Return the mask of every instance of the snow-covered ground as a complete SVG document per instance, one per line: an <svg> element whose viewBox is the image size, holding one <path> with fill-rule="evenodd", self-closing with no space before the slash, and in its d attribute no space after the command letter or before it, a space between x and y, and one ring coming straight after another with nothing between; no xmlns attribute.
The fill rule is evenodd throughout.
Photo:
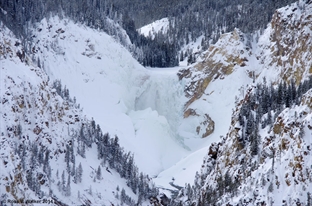
<svg viewBox="0 0 312 206"><path fill-rule="evenodd" d="M169 20L168 18L164 18L159 20L158 20L142 27L139 29L138 30L139 33L147 37L150 36L152 38L154 38L156 33L163 32L161 33L166 34L169 27Z"/></svg>
<svg viewBox="0 0 312 206"><path fill-rule="evenodd" d="M200 170L203 160L211 143L216 142L228 131L231 122L232 111L235 107L236 97L242 98L247 84L253 84L250 75L251 70L258 76L257 82L262 81L262 77L266 77L269 82L279 78L280 69L270 70L268 65L272 59L268 59L261 67L261 55L269 58L271 42L269 38L273 28L266 29L260 38L258 43L254 40L251 44L251 53L245 66L240 67L235 65L232 73L222 78L216 78L210 83L201 97L192 103L191 107L199 111L202 117L206 112L215 123L214 132L206 138L200 138L193 129L201 122L196 116L183 119L184 105L187 100L184 92L185 80L179 81L176 73L187 66L187 60L182 61L179 67L171 68L144 68L132 57L130 53L111 37L104 33L76 24L69 20L54 17L48 20L44 20L33 29L35 45L32 49L34 62L44 69L52 80L60 79L84 110L83 112L89 119L93 118L101 127L103 131L119 137L121 146L134 153L135 161L140 170L152 176L157 186L164 189L162 191L169 195L168 189L177 189L171 184L183 186L187 183L193 184L196 171ZM19 58L2 61L1 80L5 76L10 76L20 85L19 78L37 85L41 84L42 79L38 78L37 70L31 70L23 64L18 66ZM114 190L117 183L125 187L127 194L135 198L134 194L126 186L126 182L120 180L117 173L103 172L103 180L92 183L92 190L96 193L101 190L101 195L105 196L107 203L115 198ZM88 188L95 174L98 163L95 146L87 150L88 159L77 157L77 161L91 166L84 173L92 175L81 182L82 188ZM169 25L167 18L155 22L140 29L141 34L148 36L160 31L165 33ZM184 52L191 49L194 54L201 49L201 36L195 43L191 43L182 48ZM53 173L66 167L54 159L51 163ZM1 155L6 155L14 151L5 151L9 148L7 140L1 138L3 151ZM1 96L5 96L3 91L8 87L6 81L1 81ZM224 55L219 55L216 60L226 65L230 62L224 62ZM245 51L245 45L235 45L235 50ZM72 193L77 194L80 187L72 188ZM109 186L103 190L102 183ZM1 119L1 125L8 124ZM285 116L295 116L286 112ZM311 119L311 115L307 115L307 121ZM270 167L267 162L264 170ZM11 170L13 166L5 169ZM277 191L276 196L281 195ZM218 42L222 44L222 39Z"/></svg>
<svg viewBox="0 0 312 206"><path fill-rule="evenodd" d="M155 181L156 184L162 187L174 189L169 183L172 182L172 178L174 178L174 184L181 186L183 186L187 183L193 184L196 171L199 171L203 162L203 158L207 153L211 143L220 141L220 137L225 135L229 128L231 119L232 111L235 106L235 96L240 97L243 95L240 89L242 86L252 81L246 74L245 70L241 69L242 70L237 70L229 76L223 79L218 79L210 84L207 88L204 94L199 100L195 101L192 107L202 111L207 111L215 123L215 128L213 133L209 136L205 138L196 138L197 134L190 132L192 127L188 128L192 124L199 125L198 118L192 117L182 121L178 131L182 137L186 146L191 149L191 154L182 159L171 167L159 174Z"/></svg>
<svg viewBox="0 0 312 206"><path fill-rule="evenodd" d="M238 89L249 80L244 70L237 70L228 78L215 80L207 89L205 94L192 106L208 112L211 117L215 122L215 132L206 139L196 138L195 131L188 130L189 125L196 122L183 120L183 108L186 101L184 94L185 81L178 81L177 72L184 67L159 69L161 68L144 68L138 62L134 60L130 53L112 38L104 33L82 26L77 25L65 19L52 18L48 21L44 20L38 25L35 31L38 51L37 56L51 79L61 79L62 83L69 89L71 96L75 96L87 116L94 119L101 127L103 131L107 131L112 135L118 135L121 144L126 150L134 153L136 163L141 170L154 177L157 185L161 187L172 188L169 184L174 176L175 184L182 186L186 183L192 183L196 172L202 164L202 159L211 143L219 140L220 136L225 134L229 127L231 114L234 107L236 95L240 95ZM198 39L197 43L191 46L195 52L202 39ZM38 32L39 27L43 30Z"/></svg>
<svg viewBox="0 0 312 206"><path fill-rule="evenodd" d="M109 171L102 168L101 176L100 180L95 178L97 169L101 163L97 156L97 148L95 144L91 148L87 148L86 153L87 158L83 158L79 155L75 155L75 160L77 168L80 163L83 165L83 177L81 183L74 184L71 177L71 196L66 198L58 188L57 181L61 181L62 174L65 170L65 174L66 182L68 176L64 159L64 153L59 151L64 150L64 144L71 140L70 130L77 129L77 124L68 124L71 120L70 116L81 115L80 109L66 109L62 111L65 113L59 116L59 110L69 105L64 105L63 99L47 84L48 80L48 76L39 68L30 61L26 64L17 57L16 53L23 48L20 46L13 45L20 40L13 37L11 32L5 28L0 29L1 48L7 48L6 52L0 58L1 65L0 76L0 94L1 98L0 121L0 157L1 161L0 178L0 202L6 204L1 200L13 200L19 198L30 200L45 201L39 199L37 194L27 187L27 173L24 168L21 168L21 164L30 164L28 159L23 161L16 153L16 145L22 144L26 145L30 142L37 143L40 149L42 145L53 152L49 161L51 169L50 188L42 182L41 191L49 195L49 190L53 191L54 197L69 205L77 205L89 200L94 204L119 204L120 201L116 198L118 192L115 188L119 187L119 196L122 189L125 189L126 194L135 200L138 198L127 185L126 180L121 178L119 174L113 170ZM22 125L21 130L23 137L7 136L7 128L13 128L18 124ZM33 129L37 124L43 130L37 139ZM31 149L27 148L25 158L30 157ZM41 168L37 167L38 173L42 173ZM74 147L75 154L77 154L76 147ZM58 121L52 120L58 117ZM74 72L71 77L75 78ZM52 113L50 109L54 108ZM48 201L54 201L49 198Z"/></svg>
<svg viewBox="0 0 312 206"><path fill-rule="evenodd" d="M200 169L203 159L211 143L220 140L220 136L224 135L229 128L232 111L235 105L235 96L242 95L239 90L241 86L251 82L244 69L236 70L229 76L223 79L216 79L208 86L203 96L192 105L192 107L208 113L215 123L215 130L209 137L202 139L189 127L198 123L196 118L183 120L184 105L187 100L184 92L185 80L179 81L177 75L178 71L186 67L186 61L181 63L181 67L167 68L144 68L132 57L130 53L112 38L106 34L81 25L74 24L71 20L55 18L44 20L33 29L36 55L35 53L34 58L39 60L40 64L52 80L60 79L63 85L69 89L70 95L76 99L89 119L93 118L101 127L103 131L119 137L121 146L134 153L135 161L140 170L152 176L158 187L175 189L168 183L172 182L177 185L183 186L187 183L193 183L195 173ZM189 45L183 49L192 49L195 53L200 46L201 37L196 42Z"/></svg>
<svg viewBox="0 0 312 206"><path fill-rule="evenodd" d="M170 68L144 68L133 58L129 52L108 35L81 25L75 24L69 20L55 17L48 20L44 20L33 29L36 44L34 48L36 52L34 59L39 59L41 65L52 80L58 79L62 80L62 85L68 88L71 96L75 97L89 119L93 118L101 127L103 131L119 137L121 146L134 153L135 161L140 170L152 176L157 186L174 189L169 183L175 179L173 183L183 187L187 183L193 183L195 173L200 169L203 159L211 143L220 140L220 136L224 135L229 128L232 111L235 105L235 96L242 96L240 88L252 81L248 76L246 69L238 69L224 79L216 79L209 85L201 98L193 103L192 107L208 113L215 123L215 131L207 138L199 138L195 131L191 131L192 124L198 124L198 118L183 120L184 105L187 100L184 93L185 80L179 81L177 75L178 71L186 67L186 61L182 62L180 67ZM201 37L196 42L186 46L184 50L191 49L195 52L200 48ZM165 26L167 21L163 20L157 23L157 28Z"/></svg>
<svg viewBox="0 0 312 206"><path fill-rule="evenodd" d="M190 152L185 148L182 141L176 134L175 130L179 125L182 113L184 93L176 75L177 68L167 72L156 71L152 69L148 70L143 67L133 58L129 52L108 35L83 26L79 26L68 20L61 20L52 17L49 21L43 20L36 28L42 28L41 32L35 31L38 42L36 47L39 51L38 56L44 64L44 68L52 80L61 79L62 83L69 89L71 96L75 96L87 116L94 119L101 127L103 131L107 131L112 135L118 135L121 144L126 150L134 153L136 163L141 170L153 176L166 169ZM59 29L65 31L57 33Z"/></svg>

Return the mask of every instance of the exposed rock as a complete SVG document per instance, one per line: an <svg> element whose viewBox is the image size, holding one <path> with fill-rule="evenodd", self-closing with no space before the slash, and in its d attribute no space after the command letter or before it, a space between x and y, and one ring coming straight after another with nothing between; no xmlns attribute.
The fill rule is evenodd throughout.
<svg viewBox="0 0 312 206"><path fill-rule="evenodd" d="M295 78L297 84L308 74L312 73L311 67L312 57L312 43L311 32L312 16L309 12L310 6L303 6L300 3L292 5L293 8L287 7L276 11L273 16L270 27L270 36L271 42L267 45L263 45L264 49L270 48L272 55L268 56L263 55L261 58L261 62L263 62L264 66L268 68L275 67L278 69L283 80L290 81L291 78Z"/></svg>
<svg viewBox="0 0 312 206"><path fill-rule="evenodd" d="M200 98L203 94L210 82L216 79L222 79L226 76L231 74L234 70L234 67L237 66L244 67L248 61L247 57L252 54L246 50L248 49L242 50L237 49L240 44L243 44L243 40L242 35L239 30L235 30L231 33L225 34L220 37L218 44L210 46L208 51L205 55L203 61L194 66L194 68L182 70L180 72L178 75L180 79L185 78L190 78L191 80L187 86L186 84L185 90L186 96L190 98L188 102L185 105L186 109L190 105L196 100ZM196 71L201 71L201 74L196 73Z"/></svg>
<svg viewBox="0 0 312 206"><path fill-rule="evenodd" d="M184 112L184 118L186 118L190 116L199 116L194 109L190 108L188 109Z"/></svg>
<svg viewBox="0 0 312 206"><path fill-rule="evenodd" d="M206 127L206 131L202 136L202 138L204 138L208 136L213 133L215 124L213 120L212 120L208 114L205 114L205 121L201 123L202 125Z"/></svg>
<svg viewBox="0 0 312 206"><path fill-rule="evenodd" d="M216 159L217 159L218 149L219 151L219 145L215 143L214 144L213 142L209 148L208 154L211 158Z"/></svg>
<svg viewBox="0 0 312 206"><path fill-rule="evenodd" d="M222 79L231 74L234 70L247 65L248 58L251 54L248 47L245 46L244 39L244 35L238 30L234 30L233 32L222 35L216 44L210 46L208 51L203 58L204 60L193 67L181 70L178 74L180 80L184 79L187 82L184 89L185 95L189 100L185 103L184 114L184 118L187 118L191 116L199 116L201 123L194 128L197 134L204 138L213 133L214 129L214 121L209 116L206 111L200 111L196 112L192 109L190 107L194 102L202 97L205 93L205 91L211 82L217 79Z"/></svg>
<svg viewBox="0 0 312 206"><path fill-rule="evenodd" d="M251 139L246 138L245 127L238 122L240 103L237 101L237 108L233 110L231 125L227 134L221 141L217 151L210 149L205 159L211 162L206 161L197 180L201 182L204 178L203 186L198 191L202 194L200 200L214 195L211 191L220 189L214 185L218 185L222 175L230 175L240 185L239 190L245 193L239 197L241 202L249 202L253 205L262 205L287 203L286 198L291 197L288 204L295 205L306 204L297 201L306 196L307 188L311 188L312 177L311 160L309 153L311 146L310 136L312 107L312 89L302 96L301 104L286 108L275 117L270 127L259 128L259 139L253 139L257 149L254 155ZM261 63L258 69L259 74L249 73L249 77L260 75L270 77L273 82L284 80L288 82L295 77L297 85L312 74L312 42L311 33L312 17L311 13L312 7L309 1L300 1L290 6L277 10L269 27L259 41L260 52L256 57ZM261 197L258 191L250 191L250 183L261 192L268 192L262 188L269 183L265 188L270 192L274 189L275 193L280 193L279 197L271 196L271 200ZM213 73L213 66L218 67L213 60L213 46L208 53L212 57L206 60L211 68L208 72ZM224 73L231 72L231 64L226 61L218 69ZM223 196L218 200L220 205L232 205L233 202ZM235 62L234 71L237 67L237 64L241 65L235 56L232 57ZM197 68L207 74L205 67L199 64ZM248 101L248 90L246 95L240 102ZM305 191L301 194L291 192L296 190ZM249 198L252 194L258 198L253 200ZM217 71L213 77L220 78ZM224 61L229 59L224 52ZM220 52L221 48L215 48L216 52ZM243 62L248 65L248 60ZM210 157L214 157L212 162Z"/></svg>
<svg viewBox="0 0 312 206"><path fill-rule="evenodd" d="M260 188L268 182L273 182L274 190L283 191L284 185L293 188L308 188L311 183L311 167L308 153L302 145L310 144L308 139L310 135L305 135L300 132L306 130L309 126L312 109L303 103L299 106L295 106L290 109L285 109L278 117L273 126L273 131L267 128L268 132L263 132L259 145L261 153L259 153L256 160L250 153L250 149L246 145L242 148L237 142L237 137L238 133L236 124L238 112L234 111L231 128L229 132L226 136L218 145L215 143L211 145L205 158L204 163L201 169L201 177L205 180L203 186L200 191L205 195L210 194L207 185L211 185L218 184L220 176L228 173L240 184L240 188L248 188L248 184L245 184L243 180L247 182L253 181L256 187ZM312 89L304 96L303 102L307 102L312 101ZM301 111L297 118L294 111ZM282 169L286 173L279 173ZM267 170L267 167L272 169ZM242 200L245 197L241 196Z"/></svg>
<svg viewBox="0 0 312 206"><path fill-rule="evenodd" d="M214 129L215 123L210 117L208 114L205 114L204 117L204 121L201 122L199 126L196 127L196 132L199 136L200 134L202 138L204 138L208 136L213 133Z"/></svg>
<svg viewBox="0 0 312 206"><path fill-rule="evenodd" d="M312 91L310 90L302 97L302 101L301 101L303 105L307 105L311 110L312 108L312 97L311 99L312 95Z"/></svg>
<svg viewBox="0 0 312 206"><path fill-rule="evenodd" d="M279 117L276 122L276 124L274 124L273 131L275 134L280 134L282 131L285 125L283 123L281 118Z"/></svg>

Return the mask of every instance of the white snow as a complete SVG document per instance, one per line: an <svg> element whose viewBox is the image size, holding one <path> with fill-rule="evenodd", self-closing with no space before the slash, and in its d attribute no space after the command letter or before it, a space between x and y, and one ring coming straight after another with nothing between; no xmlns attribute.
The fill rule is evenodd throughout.
<svg viewBox="0 0 312 206"><path fill-rule="evenodd" d="M192 51L192 54L195 55L197 61L195 62L199 62L203 59L200 58L205 54L201 54L202 48L201 43L204 36L199 36L194 42L192 41L188 43L189 44L183 46L180 51L181 52L183 52L184 56L186 52L188 52ZM183 59L185 60L179 62L179 64L181 67L185 67L189 66L187 60L188 62L188 58L187 57ZM200 54L202 55L199 55Z"/></svg>
<svg viewBox="0 0 312 206"><path fill-rule="evenodd" d="M144 26L139 29L138 28L138 32L146 37L150 37L149 36L153 39L155 36L155 34L160 32L164 34L166 34L169 27L169 19L167 18L163 18L159 20L156 20L156 21Z"/></svg>
<svg viewBox="0 0 312 206"><path fill-rule="evenodd" d="M160 173L157 177L158 178L154 178L154 182L156 183L156 186L158 186L162 189L161 191L170 196L170 192L166 191L169 189L175 190L177 188L175 188L169 184L172 183L179 186L185 186L186 183L193 184L196 171L200 171L199 170L203 161L203 157L207 154L207 147L204 147L204 148L196 150L166 170Z"/></svg>
<svg viewBox="0 0 312 206"><path fill-rule="evenodd" d="M37 26L44 29L40 32L36 32L39 41L38 48L42 54L38 55L51 79L61 79L63 84L69 89L71 96L75 96L89 118L93 117L96 123L100 124L103 131L108 132L112 135L118 135L121 145L128 151L134 152L135 160L140 170L156 177L155 182L162 187L170 187L169 182L170 178L175 177L175 183L183 187L185 183L191 183L197 170L199 170L203 157L211 142L218 141L221 135L225 135L230 123L231 112L235 102L235 95L240 95L238 90L247 79L244 70L239 70L223 80L218 79L209 86L202 98L194 103L193 107L209 114L216 124L214 133L206 139L196 138L195 131L188 130L188 126L197 122L190 119L183 120L183 109L185 100L184 93L184 81L178 81L177 73L182 67L166 69L152 68L145 69L134 60L128 51L115 42L112 38L105 34L91 29L75 25L70 21L53 18L48 21L44 20ZM62 28L66 32L54 36L58 28ZM183 170L186 166L182 165L193 163L187 169ZM46 28L52 24L50 31Z"/></svg>
<svg viewBox="0 0 312 206"><path fill-rule="evenodd" d="M183 186L187 183L193 184L196 171L199 171L204 157L207 153L209 147L211 143L220 141L220 137L226 135L226 131L228 131L231 121L232 110L235 105L235 96L240 97L243 95L239 89L245 84L252 81L247 75L244 69L236 70L236 71L222 80L219 79L211 83L207 88L203 96L192 104L192 108L196 108L196 111L201 115L206 112L208 113L215 123L215 130L211 135L205 138L197 137L196 132L189 129L195 128L191 124L199 125L198 118L194 117L188 118L183 120L178 130L179 134L183 137L185 145L191 149L191 154L182 159L170 168L159 174L155 181L156 185L166 188L174 189L168 184L173 181L171 180L173 176L175 180L174 184L181 186Z"/></svg>
<svg viewBox="0 0 312 206"><path fill-rule="evenodd" d="M52 80L61 79L62 85L68 88L72 97L74 96L83 108L83 112L89 119L93 118L101 127L103 131L119 137L121 146L134 153L135 161L140 170L152 176L157 186L164 188L163 192L169 195L168 189L175 189L169 182L183 187L187 183L193 184L195 172L200 170L203 160L211 143L219 141L221 136L225 136L231 124L232 111L235 107L236 96L241 99L248 84L253 84L247 72L254 71L258 76L258 81L262 81L262 77L266 77L268 82L273 81L279 78L280 70L269 69L270 47L274 46L270 40L272 28L268 27L261 36L258 42L252 42L251 55L248 59L246 67L235 67L233 73L227 76L213 80L206 89L203 96L191 105L201 117L207 113L215 123L215 131L208 137L203 139L193 130L200 122L200 118L194 117L183 119L184 104L187 100L184 95L184 87L187 82L178 80L177 74L179 70L187 66L187 59L180 63L180 67L170 68L144 68L132 57L130 53L111 37L104 33L84 26L75 24L71 20L54 17L48 20L44 19L33 29L34 35L35 49L34 59L39 58L41 66ZM5 90L8 79L4 80L3 76L12 76L15 81L19 79L39 85L41 80L35 70L31 71L16 58L12 60L3 60L0 55L1 64L1 97L5 95ZM92 183L92 190L99 193L105 198L106 204L115 199L112 191L116 190L116 185L124 186L128 195L135 196L116 173L111 174L102 169L103 180ZM95 146L87 151L88 160L77 156L76 167L80 162L91 166L84 172L88 175L79 187L73 188L72 192L75 196L81 188L87 189L93 180L94 171L99 165L96 155ZM166 33L169 26L169 18L165 18L145 26L139 30L143 35L153 37L156 32ZM183 47L182 51L191 50L195 53L201 50L201 36L196 42ZM11 151L7 151L9 142L1 138L1 158L6 158ZM226 47L225 50L237 51L245 49L243 44ZM53 173L64 167L56 161L52 163ZM214 55L214 61L226 64L222 55ZM227 43L227 39L221 39L216 46ZM11 163L7 169L6 174L16 166ZM266 162L262 171L268 170L270 162ZM307 115L306 122L310 120L312 115ZM7 124L1 117L1 125ZM73 197L68 203L76 202ZM288 114L286 110L284 114L292 116L295 114ZM15 121L13 115L9 121ZM252 177L256 177L259 173L254 173ZM5 132L2 126L0 132ZM103 184L108 186L103 190ZM64 32L57 32L61 28ZM262 65L261 60L266 60ZM261 194L264 199L266 194ZM84 195L88 196L85 190Z"/></svg>
<svg viewBox="0 0 312 206"><path fill-rule="evenodd" d="M141 171L153 176L157 186L174 189L169 184L174 176L174 183L182 187L186 183L192 183L196 172L200 169L201 164L210 144L219 140L229 128L231 115L235 102L235 96L240 95L239 88L252 80L248 78L245 69L237 70L232 74L224 79L217 79L208 86L203 96L192 105L201 115L208 113L215 122L215 132L206 139L199 138L195 131L191 130L198 122L198 118L183 120L183 108L186 101L183 90L185 82L178 80L177 73L182 67L160 69L156 68L144 68L134 60L128 51L117 43L113 38L105 34L89 28L77 25L66 19L51 18L38 24L36 28L42 28L41 33L36 30L37 54L44 69L52 80L61 79L63 85L69 89L71 97L75 96L88 118L93 118L101 127L104 132L108 132L112 135L118 135L121 144L126 150L134 153L136 163ZM197 43L185 48L192 48L195 53L202 39L198 39ZM55 33L60 27L65 33Z"/></svg>
<svg viewBox="0 0 312 206"><path fill-rule="evenodd" d="M183 147L183 143L174 131L178 126L182 110L184 94L175 72L171 72L167 75L157 71L147 70L136 61L127 50L114 41L114 39L106 34L85 27L79 26L68 20L61 20L57 18L52 18L48 21L44 19L37 27L42 28L42 32L36 32L38 43L40 61L44 63L44 68L52 79L61 79L62 83L69 89L71 96L75 96L89 118L93 118L101 127L103 131L108 132L112 135L118 135L121 145L128 151L133 151L139 169L153 176L167 168L186 155L188 151ZM55 31L61 28L66 32L55 36ZM51 29L47 29L49 25L53 25Z"/></svg>
<svg viewBox="0 0 312 206"><path fill-rule="evenodd" d="M86 148L86 159L77 154L77 147L74 147L75 163L77 168L80 162L83 166L83 175L81 183L74 183L71 177L71 195L68 197L64 196L58 189L57 182L62 181L61 177L64 170L66 183L68 175L66 169L66 164L64 160L65 155L63 152L65 145L71 138L72 129L78 130L79 123L75 124L67 124L71 119L68 117L77 115L81 119L82 112L76 109L67 109L63 110L64 114L59 116L59 108L64 106L64 102L47 83L48 76L30 60L27 64L20 61L16 54L21 47L12 46L18 39L14 38L10 31L5 28L1 28L0 33L2 41L0 42L1 48L6 47L7 51L0 58L1 63L0 78L0 95L1 99L0 122L0 157L1 161L0 178L0 195L8 200L13 200L17 198L25 198L25 200L33 200L44 201L38 198L38 195L28 188L26 180L26 173L21 166L21 160L15 150L15 142L19 144L23 142L27 145L30 142L47 147L53 152L50 156L49 164L51 168L51 188L46 187L49 184L43 184L40 189L45 193L44 198L49 197L49 188L53 191L54 197L66 204L71 205L85 204L89 199L94 204L105 205L120 204L120 200L116 199L117 192L116 188L119 187L119 196L122 189L124 188L127 195L136 201L137 197L127 185L126 180L121 178L120 175L113 170L106 170L97 156L97 148L94 143L91 148ZM7 127L15 127L19 122L22 126L22 131L23 137L8 137ZM33 128L38 124L43 131L38 135L34 135ZM96 171L101 164L102 179L95 179ZM8 192L6 187L14 182L14 191ZM24 99L23 104L16 102L21 100L22 95ZM26 156L29 158L30 149L28 147ZM72 70L72 78L78 77L73 74L76 74ZM36 170L40 173L42 169L37 167ZM48 122L48 127L42 122ZM59 117L57 121L51 119ZM149 205L145 201L142 205ZM30 161L27 159L25 165ZM74 144L77 146L77 140ZM58 170L58 178L56 175Z"/></svg>

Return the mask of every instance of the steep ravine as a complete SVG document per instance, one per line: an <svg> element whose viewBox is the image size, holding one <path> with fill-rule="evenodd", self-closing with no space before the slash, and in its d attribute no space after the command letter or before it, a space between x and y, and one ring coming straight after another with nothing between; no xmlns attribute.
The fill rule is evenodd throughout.
<svg viewBox="0 0 312 206"><path fill-rule="evenodd" d="M52 80L59 79L70 91L84 109L84 113L98 122L103 130L119 136L121 145L133 153L139 168L143 171L153 176L168 168L190 152L177 131L183 116L183 101L185 101L182 82L178 80L176 73L178 69L167 70L149 70L140 65L125 48L121 46L111 37L104 33L88 28L80 26L67 19L61 19L55 17L48 20L43 20L32 30L34 35L34 59L44 62L42 66Z"/></svg>

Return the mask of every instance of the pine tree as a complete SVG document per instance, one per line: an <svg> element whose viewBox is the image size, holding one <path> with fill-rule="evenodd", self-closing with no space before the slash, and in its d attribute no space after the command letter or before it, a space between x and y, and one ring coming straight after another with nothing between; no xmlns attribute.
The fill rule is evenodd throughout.
<svg viewBox="0 0 312 206"><path fill-rule="evenodd" d="M119 143L119 139L118 136L115 136L115 138L111 140L110 150L110 154L109 165L113 168L115 169L117 165L117 161L119 161L119 158L118 158L120 151Z"/></svg>
<svg viewBox="0 0 312 206"><path fill-rule="evenodd" d="M19 123L17 127L17 135L20 139L22 132L22 127L20 123Z"/></svg>
<svg viewBox="0 0 312 206"><path fill-rule="evenodd" d="M139 178L138 184L138 188L139 194L144 193L146 193L144 186L144 177L142 172L141 171Z"/></svg>
<svg viewBox="0 0 312 206"><path fill-rule="evenodd" d="M294 79L291 79L290 86L290 95L291 99L290 97L291 101L291 104L294 104L296 99L296 87ZM311 88L310 86L309 88Z"/></svg>
<svg viewBox="0 0 312 206"><path fill-rule="evenodd" d="M37 166L36 165L38 158L38 149L37 144L33 143L32 148L32 153L30 161L30 168L33 169Z"/></svg>
<svg viewBox="0 0 312 206"><path fill-rule="evenodd" d="M33 189L35 184L33 181L33 170L31 169L27 171L26 178L28 186L31 190L35 190Z"/></svg>
<svg viewBox="0 0 312 206"><path fill-rule="evenodd" d="M221 175L217 177L216 182L217 180L217 187L218 195L221 196L223 195L225 190L225 186L222 174Z"/></svg>
<svg viewBox="0 0 312 206"><path fill-rule="evenodd" d="M69 146L70 150L70 160L73 164L75 161L74 146L74 140L72 137L70 148Z"/></svg>
<svg viewBox="0 0 312 206"><path fill-rule="evenodd" d="M82 177L83 171L81 163L79 163L79 165L76 170L75 183L81 183L82 181Z"/></svg>
<svg viewBox="0 0 312 206"><path fill-rule="evenodd" d="M120 196L120 200L122 204L125 203L126 198L126 194L124 188L122 188Z"/></svg>
<svg viewBox="0 0 312 206"><path fill-rule="evenodd" d="M254 118L252 114L253 113L249 113L247 120L246 126L246 130L245 135L246 139L247 139L251 138L249 137L251 134L254 128Z"/></svg>
<svg viewBox="0 0 312 206"><path fill-rule="evenodd" d="M296 105L299 105L301 101L301 98L303 94L303 87L301 82L300 82L297 90L297 94Z"/></svg>
<svg viewBox="0 0 312 206"><path fill-rule="evenodd" d="M65 177L65 173L63 170L62 177L61 187L62 189L62 193L65 194L66 190L66 184Z"/></svg>
<svg viewBox="0 0 312 206"><path fill-rule="evenodd" d="M284 97L283 92L282 84L281 82L278 86L277 93L277 102L280 107L282 105L284 101L283 100L283 95Z"/></svg>
<svg viewBox="0 0 312 206"><path fill-rule="evenodd" d="M268 112L268 108L270 104L270 99L269 92L267 86L264 85L263 89L264 89L263 91L261 104L262 110L262 111L264 114Z"/></svg>
<svg viewBox="0 0 312 206"><path fill-rule="evenodd" d="M98 159L102 159L104 156L103 147L104 147L101 141L102 141L100 137L99 142L97 145Z"/></svg>
<svg viewBox="0 0 312 206"><path fill-rule="evenodd" d="M62 192L62 185L60 181L57 182L57 187L59 192Z"/></svg>
<svg viewBox="0 0 312 206"><path fill-rule="evenodd" d="M73 164L71 170L71 174L70 172L71 176L73 176L75 180L76 171L75 160L74 158Z"/></svg>
<svg viewBox="0 0 312 206"><path fill-rule="evenodd" d="M259 141L260 138L258 133L258 129L257 128L258 128L256 125L256 130L253 133L251 137L251 154L255 156L256 155L258 155L259 149L259 143L260 139Z"/></svg>
<svg viewBox="0 0 312 206"><path fill-rule="evenodd" d="M90 191L88 191L91 196L93 195L92 188L92 186L90 184L89 190Z"/></svg>
<svg viewBox="0 0 312 206"><path fill-rule="evenodd" d="M233 184L231 176L230 177L228 170L225 174L224 179L225 188L225 192L231 192L232 186Z"/></svg>
<svg viewBox="0 0 312 206"><path fill-rule="evenodd" d="M271 128L272 124L272 114L270 109L269 108L267 120L267 126L268 124Z"/></svg>
<svg viewBox="0 0 312 206"><path fill-rule="evenodd" d="M70 164L69 166L70 158L70 152L69 147L70 146L66 145L65 160L67 171L69 174L70 172Z"/></svg>
<svg viewBox="0 0 312 206"><path fill-rule="evenodd" d="M307 192L307 206L312 206L312 196L310 192Z"/></svg>
<svg viewBox="0 0 312 206"><path fill-rule="evenodd" d="M284 81L282 85L283 95L283 104L286 104L287 92L287 85L285 81Z"/></svg>
<svg viewBox="0 0 312 206"><path fill-rule="evenodd" d="M192 52L189 56L187 61L188 65L193 64L195 62L193 57Z"/></svg>
<svg viewBox="0 0 312 206"><path fill-rule="evenodd" d="M86 158L85 153L85 143L81 141L80 144L80 153L81 157Z"/></svg>
<svg viewBox="0 0 312 206"><path fill-rule="evenodd" d="M43 160L42 159L43 165L43 170L46 174L49 180L51 176L51 168L49 162L49 157L50 151L47 149L45 153L45 156ZM43 154L43 151L42 152Z"/></svg>
<svg viewBox="0 0 312 206"><path fill-rule="evenodd" d="M38 155L38 161L39 165L43 164L43 157L44 151L43 153L43 148L41 147L39 152Z"/></svg>
<svg viewBox="0 0 312 206"><path fill-rule="evenodd" d="M188 183L185 188L186 188L186 194L188 198L188 199L192 200L193 198L193 191L189 183Z"/></svg>
<svg viewBox="0 0 312 206"><path fill-rule="evenodd" d="M101 180L102 179L101 168L99 165L98 168L96 175L97 174L96 176L98 180Z"/></svg>
<svg viewBox="0 0 312 206"><path fill-rule="evenodd" d="M268 188L268 190L271 194L273 191L273 182L271 181Z"/></svg>
<svg viewBox="0 0 312 206"><path fill-rule="evenodd" d="M133 155L130 155L128 161L126 165L126 178L127 180L131 180L133 177L134 159Z"/></svg>
<svg viewBox="0 0 312 206"><path fill-rule="evenodd" d="M66 187L65 192L65 196L70 196L71 194L71 185L70 187L71 178L70 177L72 176L68 175L68 178Z"/></svg>
<svg viewBox="0 0 312 206"><path fill-rule="evenodd" d="M26 168L26 159L25 161L26 157L26 147L24 143L22 144L21 145L21 154L20 159L21 157L21 164L23 169L25 170Z"/></svg>
<svg viewBox="0 0 312 206"><path fill-rule="evenodd" d="M180 56L180 61L184 61L184 56L183 51L181 51Z"/></svg>
<svg viewBox="0 0 312 206"><path fill-rule="evenodd" d="M79 140L81 141L85 141L85 137L83 124L80 129L79 136Z"/></svg>
<svg viewBox="0 0 312 206"><path fill-rule="evenodd" d="M127 153L122 155L121 166L121 170L120 174L122 178L125 178L127 174L127 163L130 156L130 152Z"/></svg>
<svg viewBox="0 0 312 206"><path fill-rule="evenodd" d="M291 106L292 102L291 97L292 93L291 88L289 85L286 90L285 99L285 104L286 108L289 108Z"/></svg>

